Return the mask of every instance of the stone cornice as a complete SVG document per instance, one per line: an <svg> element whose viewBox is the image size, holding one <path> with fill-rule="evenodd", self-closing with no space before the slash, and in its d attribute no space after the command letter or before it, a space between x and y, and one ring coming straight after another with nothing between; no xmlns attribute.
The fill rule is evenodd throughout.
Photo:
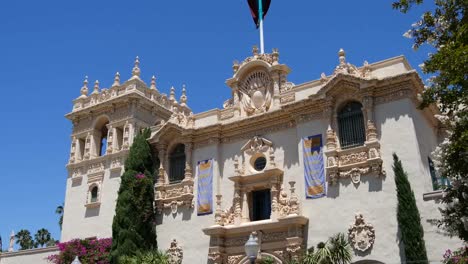
<svg viewBox="0 0 468 264"><path fill-rule="evenodd" d="M66 119L72 120L79 119L83 117L88 117L90 113L94 112L98 112L104 110L108 110L114 104L122 104L126 105L131 104L132 100L138 103L148 107L152 108L160 114L164 119L168 119L172 113L169 107L160 104L150 99L152 98L143 92L155 93L147 88L142 88L149 91L141 91L141 89L135 88L134 89L126 91L123 94L112 97L104 102L98 103L82 108L73 111L65 115Z"/></svg>
<svg viewBox="0 0 468 264"><path fill-rule="evenodd" d="M265 133L293 127L296 123L312 119L320 119L327 106L327 100L335 100L343 97L343 101L347 99L345 94L352 94L359 97L372 96L377 104L408 98L418 105L417 96L423 89L423 84L416 71L410 71L406 73L382 79L365 79L343 74L338 74L319 90L317 94L312 95L305 99L289 103L281 106L281 108L261 114L248 117L239 118L226 122L219 122L215 124L193 129L178 128L180 134L186 136L190 136L195 144L201 145L219 142L228 142L237 138L247 138L257 134ZM434 127L438 127L438 122L433 116L434 112L436 108L431 107L423 110L425 116ZM151 141L155 142L155 135L163 135L165 128L163 127L152 137Z"/></svg>
<svg viewBox="0 0 468 264"><path fill-rule="evenodd" d="M66 166L67 170L71 171L75 169L80 168L93 164L111 161L113 159L118 158L127 157L128 155L129 150L127 149L125 150L120 150L120 151L109 154L91 159L84 160L76 162L77 163L67 164Z"/></svg>
<svg viewBox="0 0 468 264"><path fill-rule="evenodd" d="M262 231L278 229L282 227L294 226L296 225L303 226L307 224L308 218L304 216L292 215L274 220L270 219L266 220L256 221L244 223L241 226L231 225L224 226L216 225L203 229L203 232L207 235L223 236L228 235L235 235L249 233L253 231L262 230Z"/></svg>

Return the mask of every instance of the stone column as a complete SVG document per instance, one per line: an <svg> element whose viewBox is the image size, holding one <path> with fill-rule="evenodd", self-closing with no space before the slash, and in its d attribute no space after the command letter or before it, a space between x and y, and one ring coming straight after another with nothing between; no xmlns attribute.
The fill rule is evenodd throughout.
<svg viewBox="0 0 468 264"><path fill-rule="evenodd" d="M220 225L224 225L222 217L222 210L221 206L222 200L222 195L218 194L216 196L216 203L215 220L215 224Z"/></svg>
<svg viewBox="0 0 468 264"><path fill-rule="evenodd" d="M249 212L248 201L248 194L250 190L244 187L242 190L242 217L241 222L243 223L250 222Z"/></svg>
<svg viewBox="0 0 468 264"><path fill-rule="evenodd" d="M273 183L271 186L271 191L270 189L271 195L271 214L270 219L275 220L277 219L278 215L278 195L279 193L277 185L278 185L277 183Z"/></svg>
<svg viewBox="0 0 468 264"><path fill-rule="evenodd" d="M122 150L129 149L130 145L130 125L127 120L123 128L123 133L122 148L121 148Z"/></svg>
<svg viewBox="0 0 468 264"><path fill-rule="evenodd" d="M91 156L91 143L92 139L91 134L92 133L88 132L85 141L84 154L83 156L85 160L90 158Z"/></svg>
<svg viewBox="0 0 468 264"><path fill-rule="evenodd" d="M374 101L372 96L368 95L365 95L363 101L363 110L365 117L366 123L369 121L374 122L373 117L373 111Z"/></svg>
<svg viewBox="0 0 468 264"><path fill-rule="evenodd" d="M238 87L238 83L234 83L232 86L233 98L233 106L235 110L234 111L234 115L235 117L239 117L241 115L240 106L240 101Z"/></svg>
<svg viewBox="0 0 468 264"><path fill-rule="evenodd" d="M113 145L114 139L114 135L115 135L113 126L110 124L105 125L107 126L108 131L107 138L106 155L109 154L113 153L114 149L114 143Z"/></svg>
<svg viewBox="0 0 468 264"><path fill-rule="evenodd" d="M241 199L242 201L241 195L242 193L240 188L236 182L235 186L235 190L233 202L234 204L234 224L239 226L242 221L242 210Z"/></svg>
<svg viewBox="0 0 468 264"><path fill-rule="evenodd" d="M185 148L184 147L186 159L185 170L185 176L184 181L188 181L193 179L192 176L192 156L193 144L190 142L188 142L184 144Z"/></svg>
<svg viewBox="0 0 468 264"><path fill-rule="evenodd" d="M279 108L280 104L280 92L281 78L286 78L286 75L281 73L277 71L275 71L271 73L272 81L273 81L272 86L273 84L273 107L271 108Z"/></svg>
<svg viewBox="0 0 468 264"><path fill-rule="evenodd" d="M71 145L70 156L69 163L71 164L75 163L76 157L77 159L76 154L77 140L75 136L73 136L71 141Z"/></svg>
<svg viewBox="0 0 468 264"><path fill-rule="evenodd" d="M165 161L167 148L167 144L162 143L158 143L160 144L157 144L158 153L158 157L160 161L160 166L158 172L158 176L157 185L164 185L167 181L166 182L165 169Z"/></svg>

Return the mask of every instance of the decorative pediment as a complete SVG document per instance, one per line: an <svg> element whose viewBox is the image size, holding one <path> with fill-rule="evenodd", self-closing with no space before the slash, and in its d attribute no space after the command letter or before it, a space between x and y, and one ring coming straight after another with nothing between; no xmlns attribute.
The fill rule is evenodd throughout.
<svg viewBox="0 0 468 264"><path fill-rule="evenodd" d="M328 82L336 76L340 74L353 76L355 77L362 78L366 78L366 79L371 77L371 68L368 62L364 61L363 67L359 68L354 65L350 63L346 62L345 51L342 49L340 49L338 54L339 56L339 63L336 67L332 75L330 76L326 76L324 72L323 74L322 72L320 80L323 84Z"/></svg>
<svg viewBox="0 0 468 264"><path fill-rule="evenodd" d="M183 137L182 136L182 135L185 129L178 125L172 122L166 122L162 124L159 130L152 134L150 139L148 141L152 143L165 141L163 142L170 142L177 138ZM165 121L160 121L163 122Z"/></svg>
<svg viewBox="0 0 468 264"><path fill-rule="evenodd" d="M247 142L241 149L241 151L244 151L250 155L254 155L256 153L266 152L268 151L271 146L272 148L273 143L267 139L264 138L260 136L255 136Z"/></svg>

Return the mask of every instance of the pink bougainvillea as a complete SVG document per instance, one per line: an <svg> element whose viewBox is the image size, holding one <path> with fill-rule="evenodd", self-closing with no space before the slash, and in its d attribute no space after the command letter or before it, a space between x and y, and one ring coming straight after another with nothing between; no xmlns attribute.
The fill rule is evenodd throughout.
<svg viewBox="0 0 468 264"><path fill-rule="evenodd" d="M142 173L139 173L135 175L135 178L140 179L146 178L144 177L146 176Z"/></svg>
<svg viewBox="0 0 468 264"><path fill-rule="evenodd" d="M468 262L468 245L457 250L452 252L450 249L447 249L444 255L443 256L444 260L443 261L444 264L467 264Z"/></svg>
<svg viewBox="0 0 468 264"><path fill-rule="evenodd" d="M58 243L57 247L58 246L60 253L47 257L48 261L54 264L70 264L77 255L79 259L83 264L109 264L109 253L111 248L112 242L112 238L105 238L103 239L76 239L66 242L62 243Z"/></svg>

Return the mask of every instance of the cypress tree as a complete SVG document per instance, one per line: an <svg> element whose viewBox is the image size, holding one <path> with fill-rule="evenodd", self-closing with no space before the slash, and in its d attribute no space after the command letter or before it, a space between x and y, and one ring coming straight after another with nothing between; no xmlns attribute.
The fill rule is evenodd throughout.
<svg viewBox="0 0 468 264"><path fill-rule="evenodd" d="M397 211L397 218L399 227L401 234L401 240L404 246L404 251L407 263L428 263L426 249L424 239L424 232L420 220L420 215L416 203L415 197L410 185L407 174L403 169L402 164L397 155L393 153L394 164L393 165L393 169L395 176L395 178L398 202Z"/></svg>
<svg viewBox="0 0 468 264"><path fill-rule="evenodd" d="M119 188L115 215L113 219L112 232L112 246L110 256L111 263L118 263L119 258L123 256L132 256L138 253L157 249L155 222L154 198L153 161L152 153L150 145L147 141L150 135L150 130L146 128L143 132L136 136L134 142L130 148L129 155L125 163L125 171L121 178L121 183Z"/></svg>

